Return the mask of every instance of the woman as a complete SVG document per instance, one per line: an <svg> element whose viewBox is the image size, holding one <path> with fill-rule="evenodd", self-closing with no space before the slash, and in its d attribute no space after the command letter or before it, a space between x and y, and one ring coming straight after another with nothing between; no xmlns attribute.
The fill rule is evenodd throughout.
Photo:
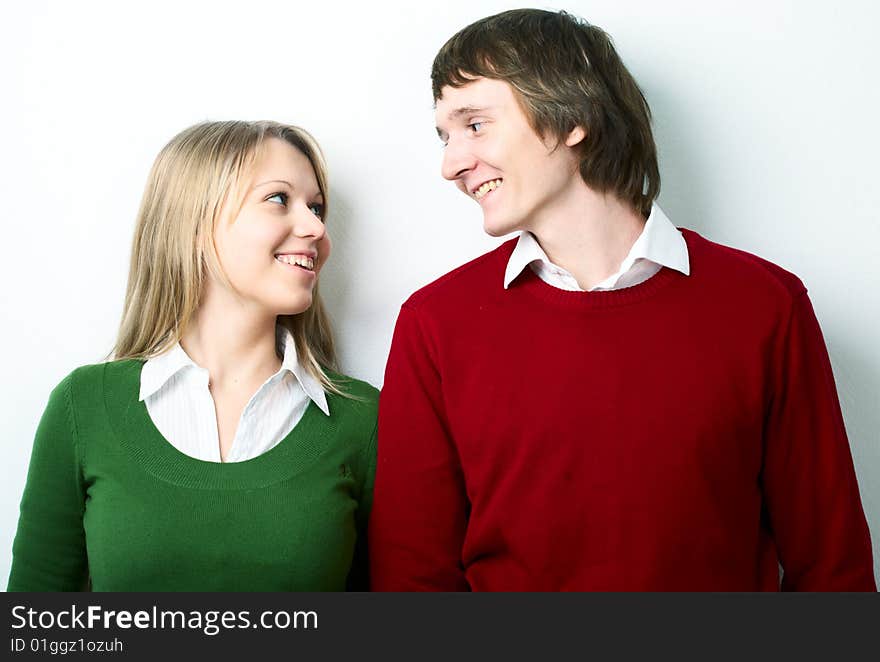
<svg viewBox="0 0 880 662"><path fill-rule="evenodd" d="M328 195L325 167L317 143L302 129L271 122L205 122L181 132L159 154L148 179L136 227L126 300L113 362L77 368L54 389L37 432L14 545L8 590L51 591L92 589L97 591L308 590L366 589L365 534L375 469L377 392L373 387L330 371L336 360L329 324L317 291L317 277L331 250L324 223Z"/></svg>

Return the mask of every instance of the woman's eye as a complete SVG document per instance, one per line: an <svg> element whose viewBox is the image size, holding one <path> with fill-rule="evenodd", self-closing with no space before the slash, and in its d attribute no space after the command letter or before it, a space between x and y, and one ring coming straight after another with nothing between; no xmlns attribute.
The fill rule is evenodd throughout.
<svg viewBox="0 0 880 662"><path fill-rule="evenodd" d="M266 201L277 201L277 204L280 204L286 207L288 199L288 194L281 192L277 192L266 198Z"/></svg>
<svg viewBox="0 0 880 662"><path fill-rule="evenodd" d="M309 205L309 207L313 214L319 218L323 219L324 213L324 205L317 203L313 203Z"/></svg>
<svg viewBox="0 0 880 662"><path fill-rule="evenodd" d="M473 122L475 123L468 124L468 129L469 128L475 133L479 132L480 128L481 128L483 123L481 122Z"/></svg>

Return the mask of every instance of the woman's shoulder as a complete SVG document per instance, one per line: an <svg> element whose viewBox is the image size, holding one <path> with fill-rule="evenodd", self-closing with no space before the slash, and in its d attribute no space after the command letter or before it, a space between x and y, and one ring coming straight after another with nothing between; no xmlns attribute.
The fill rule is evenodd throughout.
<svg viewBox="0 0 880 662"><path fill-rule="evenodd" d="M79 390L103 389L107 380L117 381L135 378L139 378L141 366L143 365L143 360L135 359L126 359L122 360L111 360L98 363L82 365L74 369L63 378L57 388L73 388Z"/></svg>
<svg viewBox="0 0 880 662"><path fill-rule="evenodd" d="M326 371L327 375L339 393L335 393L331 390L325 389L329 403L331 414L336 410L358 418L370 418L374 420L378 414L379 390L367 382L334 371Z"/></svg>
<svg viewBox="0 0 880 662"><path fill-rule="evenodd" d="M75 411L82 409L93 410L95 405L104 402L106 393L124 393L137 392L137 386L143 361L134 359L116 360L78 366L65 375L53 388L49 397L49 405L70 407Z"/></svg>
<svg viewBox="0 0 880 662"><path fill-rule="evenodd" d="M379 391L376 387L365 381L340 373L332 371L325 371L327 375L335 386L337 387L341 394L331 394L338 397L369 402L377 406L379 395Z"/></svg>

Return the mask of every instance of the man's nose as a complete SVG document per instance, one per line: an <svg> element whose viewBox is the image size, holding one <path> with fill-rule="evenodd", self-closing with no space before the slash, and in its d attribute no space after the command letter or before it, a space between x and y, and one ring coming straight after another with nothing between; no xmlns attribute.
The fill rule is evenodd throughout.
<svg viewBox="0 0 880 662"><path fill-rule="evenodd" d="M474 167L476 159L464 145L454 141L449 141L444 149L443 158L441 166L441 173L444 178L448 180L455 180Z"/></svg>

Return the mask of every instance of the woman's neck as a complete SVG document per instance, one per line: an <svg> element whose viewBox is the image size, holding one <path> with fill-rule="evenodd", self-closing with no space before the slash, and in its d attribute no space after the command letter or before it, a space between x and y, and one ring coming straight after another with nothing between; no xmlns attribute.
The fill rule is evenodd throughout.
<svg viewBox="0 0 880 662"><path fill-rule="evenodd" d="M277 372L281 364L276 349L276 316L258 310L237 298L233 293L209 286L194 317L187 326L180 341L182 348L197 365L208 370L212 385L221 387L256 383L260 384Z"/></svg>

